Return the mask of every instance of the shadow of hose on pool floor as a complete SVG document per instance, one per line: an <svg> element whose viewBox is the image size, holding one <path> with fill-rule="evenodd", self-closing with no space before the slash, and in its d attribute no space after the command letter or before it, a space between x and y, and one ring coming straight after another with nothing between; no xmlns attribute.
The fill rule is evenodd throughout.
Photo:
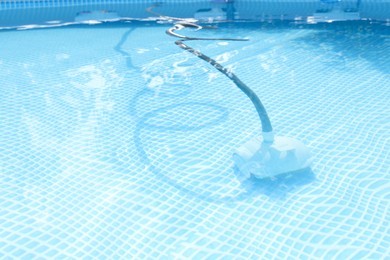
<svg viewBox="0 0 390 260"><path fill-rule="evenodd" d="M188 102L173 104L149 111L140 116L137 116L138 112L136 106L139 102L150 96L155 94L156 90L148 87L144 87L134 95L130 102L130 111L137 121L133 136L136 149L142 163L148 168L148 172L151 172L160 180L167 183L184 194L210 203L229 203L237 201L242 201L257 195L265 195L271 198L283 198L297 187L304 185L314 180L314 174L311 172L305 172L295 175L281 175L272 179L260 179L252 178L240 183L240 192L233 196L227 196L215 193L214 191L227 175L227 172L217 176L205 176L216 181L214 186L201 187L204 183L199 184L199 180L191 180L190 183L184 183L179 179L183 177L182 175L178 180L168 175L166 169L162 169L157 165L164 165L164 162L155 162L149 157L153 154L148 154L147 149L148 146L142 138L143 131L152 131L160 133L181 133L188 134L214 127L222 124L228 120L228 109L224 107L213 104L200 102ZM165 122L162 115L166 112L189 107L196 108L214 112L219 115L212 119L194 126L194 120L185 122L193 124L187 125L179 120L182 118L176 118L174 123L167 118ZM124 33L114 50L123 56L126 60L126 66L130 69L142 69L134 67L131 61L131 54L124 50L123 46L128 39L133 29ZM192 87L184 84L180 93L166 89L158 93L159 97L170 98L174 98L186 96L192 92ZM179 162L180 158L177 158L174 166L180 168ZM153 119L159 118L159 124L153 124ZM192 170L190 165L185 165L185 168ZM175 169L168 169L168 173L172 172ZM191 152L191 146L187 149ZM195 158L194 159L200 160L203 158ZM231 163L229 159L225 161ZM190 177L192 172L188 172ZM232 178L232 182L237 181ZM198 166L194 165L194 169Z"/></svg>

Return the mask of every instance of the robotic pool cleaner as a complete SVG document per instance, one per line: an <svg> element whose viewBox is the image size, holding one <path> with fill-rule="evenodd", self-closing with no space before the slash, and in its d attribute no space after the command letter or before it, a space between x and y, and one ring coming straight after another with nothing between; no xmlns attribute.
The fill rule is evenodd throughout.
<svg viewBox="0 0 390 260"><path fill-rule="evenodd" d="M262 103L256 94L233 73L214 60L199 51L188 46L183 42L194 40L212 40L247 41L247 39L209 38L205 38L189 37L176 33L176 31L189 27L199 30L205 28L193 22L193 20L189 21L184 19L175 18L176 22L172 27L166 31L167 34L179 38L175 43L179 47L193 54L199 58L207 62L231 80L251 101L256 109L262 125L262 134L254 138L237 149L233 156L235 166L240 173L240 175L246 179L253 177L260 179L269 178L273 178L280 175L297 173L306 170L310 170L311 159L308 148L301 142L292 138L279 136L274 136L271 123L267 113ZM169 18L159 15L165 19ZM147 11L151 12L152 7ZM169 20L173 20L171 16Z"/></svg>

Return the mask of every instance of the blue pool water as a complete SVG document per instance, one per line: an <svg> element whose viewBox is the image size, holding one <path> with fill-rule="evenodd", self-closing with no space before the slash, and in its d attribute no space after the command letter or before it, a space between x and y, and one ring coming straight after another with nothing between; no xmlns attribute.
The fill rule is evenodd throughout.
<svg viewBox="0 0 390 260"><path fill-rule="evenodd" d="M232 153L241 145L260 133L260 125L254 107L233 84L211 66L173 45L174 39L163 32L171 25L152 22L119 22L96 25L82 25L45 29L0 31L0 258L49 259L73 258L262 259L386 259L390 254L389 220L390 126L390 27L368 22L351 22L308 25L285 22L220 24L218 30L187 31L187 35L249 38L249 42L199 41L188 43L231 69L260 96L270 115L276 134L298 138L310 148L313 157L312 173L264 181L258 180L240 181L233 169Z"/></svg>

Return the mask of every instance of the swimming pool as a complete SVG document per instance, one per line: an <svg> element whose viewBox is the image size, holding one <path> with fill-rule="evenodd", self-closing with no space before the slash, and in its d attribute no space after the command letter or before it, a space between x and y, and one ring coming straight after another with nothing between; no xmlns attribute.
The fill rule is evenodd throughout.
<svg viewBox="0 0 390 260"><path fill-rule="evenodd" d="M70 26L29 30L0 30L0 148L0 256L4 258L96 258L291 259L385 259L389 254L389 207L390 77L390 27L380 22L360 21L318 24L295 23L291 21L218 23L218 29L195 31L187 30L185 34L204 37L249 38L248 42L212 41L195 41L188 43L232 70L258 94L266 107L278 134L299 138L309 147L313 159L312 173L285 178L241 181L235 174L232 156L236 148L260 133L260 125L252 104L230 81L208 64L177 47L165 32L171 25L154 21L120 21L93 25L74 24Z"/></svg>

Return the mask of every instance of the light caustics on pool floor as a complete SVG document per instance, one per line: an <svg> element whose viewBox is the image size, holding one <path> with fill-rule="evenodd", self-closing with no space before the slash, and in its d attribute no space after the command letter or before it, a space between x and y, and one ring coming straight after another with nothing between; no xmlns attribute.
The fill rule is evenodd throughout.
<svg viewBox="0 0 390 260"><path fill-rule="evenodd" d="M233 172L232 152L260 131L256 113L248 100L225 78L208 65L177 48L164 32L167 26L150 23L124 23L95 26L78 26L43 30L1 31L0 69L0 257L49 258L117 257L138 259L147 257L208 258L309 258L385 259L389 254L389 196L390 88L389 27L364 23L350 23L319 25L253 24L222 25L218 31L195 32L205 37L218 34L222 37L249 37L250 42L196 42L192 45L234 70L241 79L258 93L267 108L277 133L303 140L313 152L313 175L272 181L240 182Z"/></svg>

